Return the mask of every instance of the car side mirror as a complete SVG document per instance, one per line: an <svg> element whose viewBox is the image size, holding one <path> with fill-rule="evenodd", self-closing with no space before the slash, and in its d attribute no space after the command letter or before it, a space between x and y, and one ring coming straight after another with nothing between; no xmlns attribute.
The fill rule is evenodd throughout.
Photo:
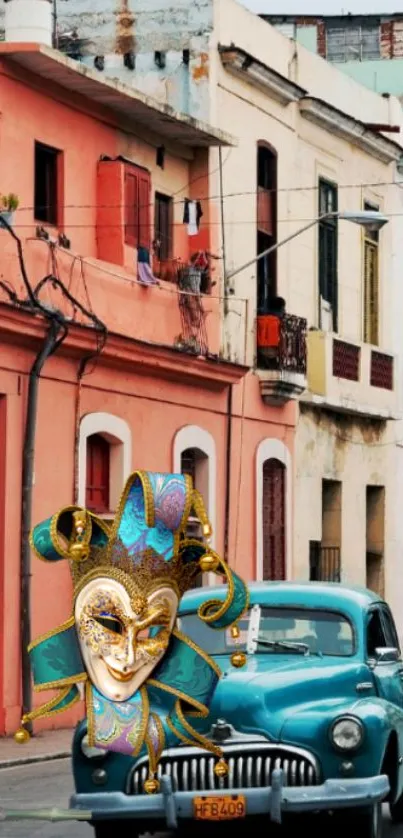
<svg viewBox="0 0 403 838"><path fill-rule="evenodd" d="M398 649L393 647L380 647L375 650L376 659L378 663L395 662L399 661L400 655Z"/></svg>

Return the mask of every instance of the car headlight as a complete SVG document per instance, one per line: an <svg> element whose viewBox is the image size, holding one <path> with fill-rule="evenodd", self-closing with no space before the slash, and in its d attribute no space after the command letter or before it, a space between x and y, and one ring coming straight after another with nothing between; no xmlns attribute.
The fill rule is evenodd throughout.
<svg viewBox="0 0 403 838"><path fill-rule="evenodd" d="M362 722L355 717L345 716L334 721L330 730L330 736L333 746L338 750L344 752L353 751L358 749L362 743L364 736L364 728Z"/></svg>
<svg viewBox="0 0 403 838"><path fill-rule="evenodd" d="M103 749L98 748L89 746L88 734L81 739L81 748L82 752L86 758L90 759L103 758L107 755L107 751Z"/></svg>

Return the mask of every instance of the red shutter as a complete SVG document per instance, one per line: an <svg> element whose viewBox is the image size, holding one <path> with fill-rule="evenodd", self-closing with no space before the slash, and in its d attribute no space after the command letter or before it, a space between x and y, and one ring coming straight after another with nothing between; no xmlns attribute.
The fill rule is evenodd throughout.
<svg viewBox="0 0 403 838"><path fill-rule="evenodd" d="M286 514L285 507L286 473L284 465L276 459L270 459L265 462L263 468L263 580L285 580L285 546Z"/></svg>
<svg viewBox="0 0 403 838"><path fill-rule="evenodd" d="M125 171L125 243L137 248L139 239L138 233L139 229L139 175L138 170L134 167L127 167Z"/></svg>
<svg viewBox="0 0 403 838"><path fill-rule="evenodd" d="M150 249L150 208L151 186L150 172L139 170L139 230L138 245Z"/></svg>
<svg viewBox="0 0 403 838"><path fill-rule="evenodd" d="M86 506L90 511L101 513L109 512L109 480L110 476L109 472L110 450L108 442L99 435L95 434L87 438L87 445Z"/></svg>

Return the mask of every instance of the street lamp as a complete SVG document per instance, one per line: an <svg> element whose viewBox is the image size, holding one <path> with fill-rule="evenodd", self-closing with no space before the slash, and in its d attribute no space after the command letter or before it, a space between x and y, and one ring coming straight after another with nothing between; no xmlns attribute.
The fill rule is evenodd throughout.
<svg viewBox="0 0 403 838"><path fill-rule="evenodd" d="M259 261L314 226L327 219L333 218L352 222L364 227L370 231L375 231L379 230L388 222L388 218L376 210L359 210L357 211L343 211L326 213L321 215L284 239L264 251L238 268L228 273L225 278L227 282L247 268Z"/></svg>

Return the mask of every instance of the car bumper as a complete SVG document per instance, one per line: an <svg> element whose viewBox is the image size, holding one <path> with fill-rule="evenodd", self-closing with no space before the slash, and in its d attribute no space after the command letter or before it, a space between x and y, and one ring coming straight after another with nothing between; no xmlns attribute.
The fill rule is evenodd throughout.
<svg viewBox="0 0 403 838"><path fill-rule="evenodd" d="M255 815L268 815L274 822L281 823L283 813L298 813L360 807L382 801L387 796L390 787L387 776L380 776L362 779L328 780L320 786L294 787L282 786L282 771L275 770L273 774L272 787L253 789L247 788L235 790L237 795L243 795L246 800L246 816ZM92 794L74 794L69 802L72 809L92 811L92 821L111 819L135 819L143 821L156 820L164 822L168 829L175 829L181 820L194 818L193 811L194 792L173 792L171 778L167 776L161 778L161 792L154 795L128 795L118 792L100 792ZM222 791L208 791L208 797L219 797L227 793Z"/></svg>

